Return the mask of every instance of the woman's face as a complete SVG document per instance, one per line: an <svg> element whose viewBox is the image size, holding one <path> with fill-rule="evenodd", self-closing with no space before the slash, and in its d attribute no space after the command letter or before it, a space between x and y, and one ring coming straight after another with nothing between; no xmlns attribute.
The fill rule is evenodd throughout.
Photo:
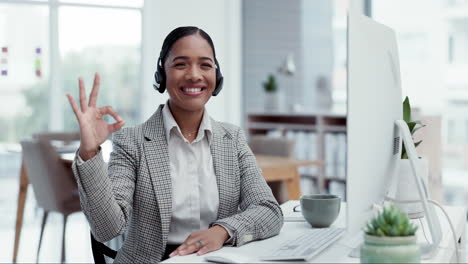
<svg viewBox="0 0 468 264"><path fill-rule="evenodd" d="M182 37L174 43L166 59L164 66L166 74L166 85L170 100L171 108L176 107L188 111L197 111L202 109L211 96L215 88L216 80L216 68L212 49L208 42L198 34Z"/></svg>

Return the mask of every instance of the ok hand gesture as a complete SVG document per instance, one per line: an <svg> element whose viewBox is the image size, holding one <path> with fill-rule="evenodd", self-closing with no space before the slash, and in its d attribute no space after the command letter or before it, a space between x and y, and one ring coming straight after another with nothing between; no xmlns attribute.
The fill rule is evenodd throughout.
<svg viewBox="0 0 468 264"><path fill-rule="evenodd" d="M67 94L68 99L78 121L80 129L80 139L81 137L79 155L83 160L87 160L93 157L98 151L99 146L114 132L119 130L123 127L125 123L114 110L111 106L98 107L96 106L100 83L100 76L96 72L92 90L90 95L89 102L87 102L83 79L79 77L79 94L80 108L71 95ZM107 114L111 115L117 122L109 124L102 118Z"/></svg>

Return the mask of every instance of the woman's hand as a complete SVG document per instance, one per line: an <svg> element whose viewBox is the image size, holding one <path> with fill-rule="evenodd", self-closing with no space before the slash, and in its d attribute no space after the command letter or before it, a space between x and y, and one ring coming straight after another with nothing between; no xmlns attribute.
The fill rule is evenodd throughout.
<svg viewBox="0 0 468 264"><path fill-rule="evenodd" d="M216 251L222 247L225 241L229 238L229 234L223 227L218 225L214 225L214 226L206 230L197 231L190 234L188 238L173 252L169 256L171 257L179 255L181 256L191 254L197 252L197 255L202 255L212 251Z"/></svg>
<svg viewBox="0 0 468 264"><path fill-rule="evenodd" d="M87 102L83 79L79 77L79 94L80 108L71 95L67 94L68 99L78 121L80 128L80 150L79 155L84 160L88 160L97 154L99 146L107 139L110 134L121 129L125 123L113 109L111 106L98 107L96 106L100 83L100 76L96 72L92 90L90 95L89 102ZM111 115L117 122L109 124L102 118L107 114Z"/></svg>

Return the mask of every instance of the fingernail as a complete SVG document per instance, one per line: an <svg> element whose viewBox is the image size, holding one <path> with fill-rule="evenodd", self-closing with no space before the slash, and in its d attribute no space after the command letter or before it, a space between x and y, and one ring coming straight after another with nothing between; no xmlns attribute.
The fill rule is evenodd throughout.
<svg viewBox="0 0 468 264"><path fill-rule="evenodd" d="M175 252L173 252L168 256L173 257L175 254Z"/></svg>

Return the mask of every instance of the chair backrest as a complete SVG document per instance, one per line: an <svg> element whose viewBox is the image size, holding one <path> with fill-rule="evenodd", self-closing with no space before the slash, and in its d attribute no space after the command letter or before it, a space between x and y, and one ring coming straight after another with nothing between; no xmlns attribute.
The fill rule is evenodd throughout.
<svg viewBox="0 0 468 264"><path fill-rule="evenodd" d="M287 157L291 158L293 154L294 146L294 141L290 139L275 137L260 135L252 135L249 141L249 145L251 149L254 154L274 156ZM270 187L275 198L280 204L284 203L288 200L288 196L283 182L267 182L268 186Z"/></svg>
<svg viewBox="0 0 468 264"><path fill-rule="evenodd" d="M77 186L71 169L65 163L60 160L60 157L52 145L48 141L35 139L31 140L25 140L21 142L23 159L26 168L26 172L31 183L35 194L38 205L48 211L57 211L65 214L70 213L70 205L77 197Z"/></svg>
<svg viewBox="0 0 468 264"><path fill-rule="evenodd" d="M255 135L250 137L249 143L250 149L251 147L253 153L263 155L277 156L286 157L292 157L293 150L294 146L294 142L292 140L285 138L274 137L259 135Z"/></svg>
<svg viewBox="0 0 468 264"><path fill-rule="evenodd" d="M106 256L114 260L118 252L108 247L95 239L92 233L91 234L91 245L93 256L94 262L97 264L102 264L106 263L105 259L105 255Z"/></svg>

